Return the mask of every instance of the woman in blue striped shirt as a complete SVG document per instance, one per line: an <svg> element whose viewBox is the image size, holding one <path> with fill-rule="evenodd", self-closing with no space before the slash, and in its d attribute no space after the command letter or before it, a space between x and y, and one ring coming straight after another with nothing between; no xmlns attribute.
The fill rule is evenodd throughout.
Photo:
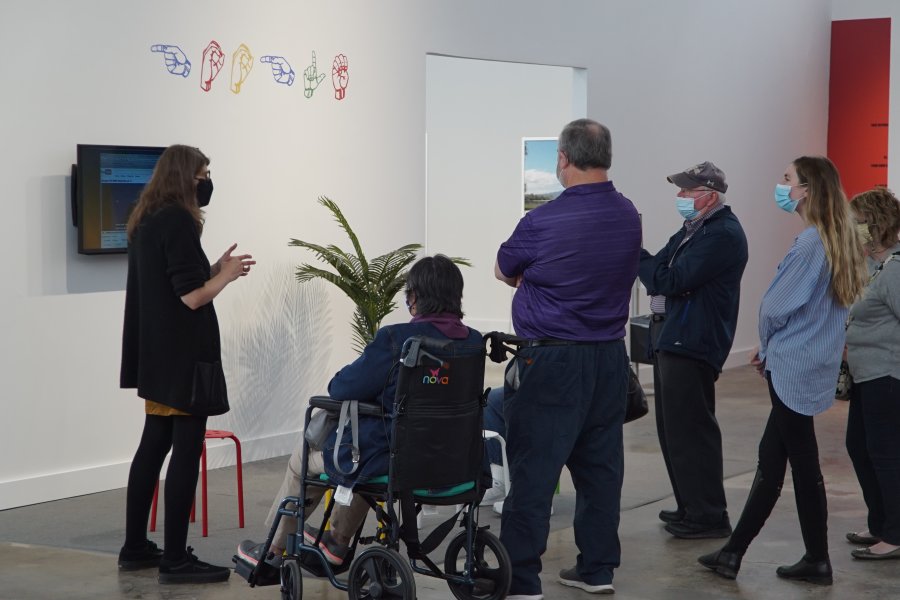
<svg viewBox="0 0 900 600"><path fill-rule="evenodd" d="M726 578L735 579L746 549L764 525L780 494L787 466L790 461L800 524L806 552L796 564L777 568L778 577L828 585L833 582L827 544L827 509L824 483L820 469L813 417L831 407L844 345L844 328L849 308L864 287L866 276L862 248L836 168L828 158L803 156L790 163L775 191L776 204L785 211L798 213L806 225L786 255L762 301L759 314L760 345L750 361L767 380L772 408L759 448L759 465L746 505L729 541L721 550L700 557L698 562Z"/></svg>

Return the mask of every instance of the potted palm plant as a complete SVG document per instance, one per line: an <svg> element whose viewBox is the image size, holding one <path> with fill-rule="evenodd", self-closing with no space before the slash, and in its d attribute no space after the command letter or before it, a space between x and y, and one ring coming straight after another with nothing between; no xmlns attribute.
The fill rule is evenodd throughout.
<svg viewBox="0 0 900 600"><path fill-rule="evenodd" d="M296 280L301 283L318 278L329 282L341 289L355 305L352 323L354 349L360 352L373 340L383 318L398 307L394 299L404 286L408 269L422 248L421 244L407 244L370 260L366 258L359 241L346 218L335 202L325 196L318 198L318 203L327 208L349 238L353 248L352 252L346 251L332 244L325 246L291 238L289 245L305 248L313 252L320 261L331 267L334 271L304 263L296 268ZM465 258L452 257L454 263L471 266Z"/></svg>

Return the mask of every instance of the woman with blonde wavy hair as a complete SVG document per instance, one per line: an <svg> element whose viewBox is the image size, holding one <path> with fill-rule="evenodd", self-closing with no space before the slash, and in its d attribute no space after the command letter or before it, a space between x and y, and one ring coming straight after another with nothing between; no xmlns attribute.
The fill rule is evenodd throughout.
<svg viewBox="0 0 900 600"><path fill-rule="evenodd" d="M847 359L853 379L847 425L846 446L854 467L868 511L867 530L846 534L848 541L863 546L850 552L855 558L867 560L900 559L900 417L900 277L900 200L888 189L881 187L856 195L851 202L867 256L870 278L863 296L851 307L847 331Z"/></svg>
<svg viewBox="0 0 900 600"><path fill-rule="evenodd" d="M850 305L857 299L865 283L866 276L861 244L835 165L825 157L802 156L791 163L775 188L775 203L786 212L799 214L806 226L793 243L762 300L759 313L760 348L752 353L751 363L767 381L772 407L759 447L758 469L742 514L728 542L721 550L699 557L700 563L726 578L736 578L745 551L764 525L780 494L788 462L790 463L805 554L796 564L777 568L778 577L831 586L833 579L827 543L827 509L825 489L819 463L813 416L827 410L833 403L845 337L845 324Z"/></svg>

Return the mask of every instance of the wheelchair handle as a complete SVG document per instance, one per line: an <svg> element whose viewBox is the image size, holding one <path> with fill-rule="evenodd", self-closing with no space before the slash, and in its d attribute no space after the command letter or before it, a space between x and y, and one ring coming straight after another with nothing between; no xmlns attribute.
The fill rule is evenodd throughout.
<svg viewBox="0 0 900 600"><path fill-rule="evenodd" d="M452 340L444 340L420 336L412 336L405 341L402 347L400 362L403 366L411 368L421 365L421 357L427 357L439 364L443 363L443 360L426 351L425 348L437 351L444 351L448 349L452 343Z"/></svg>
<svg viewBox="0 0 900 600"><path fill-rule="evenodd" d="M497 331L493 331L483 336L484 340L489 343L490 347L488 354L490 360L496 363L500 363L505 362L508 358L507 353L517 357L519 356L518 350L520 346L526 342L526 339L515 335Z"/></svg>

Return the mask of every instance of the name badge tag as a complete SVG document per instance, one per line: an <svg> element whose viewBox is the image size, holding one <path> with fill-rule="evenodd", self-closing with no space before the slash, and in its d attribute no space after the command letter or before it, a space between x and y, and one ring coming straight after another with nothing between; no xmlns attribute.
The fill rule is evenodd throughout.
<svg viewBox="0 0 900 600"><path fill-rule="evenodd" d="M338 486L335 492L334 497L335 502L341 505L346 506L350 506L352 499L352 489L344 486Z"/></svg>

